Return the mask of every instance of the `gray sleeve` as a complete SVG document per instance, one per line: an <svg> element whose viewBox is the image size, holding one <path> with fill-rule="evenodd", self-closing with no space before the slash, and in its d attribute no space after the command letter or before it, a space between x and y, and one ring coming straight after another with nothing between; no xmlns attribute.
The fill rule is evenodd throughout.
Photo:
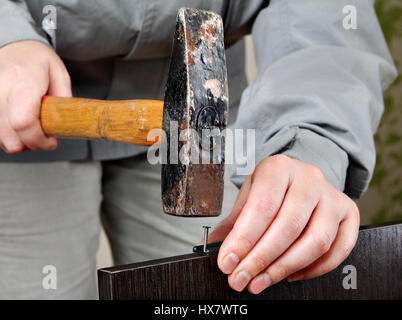
<svg viewBox="0 0 402 320"><path fill-rule="evenodd" d="M28 9L25 1L17 0L2 0L0 7L0 48L11 43L24 40L35 40L43 42L45 44L50 45L45 34L36 24L31 15Z"/></svg>
<svg viewBox="0 0 402 320"><path fill-rule="evenodd" d="M396 79L397 73L380 28L371 0L271 0L269 7L261 11L254 24L252 32L258 71L257 79L243 93L236 124L236 128L255 128L255 163L270 155L281 153L319 167L328 180L337 188L356 200L367 189L375 164L375 148L373 138L383 112L382 92ZM343 24L344 17L343 8L347 5L354 5L357 13L357 29L344 29ZM240 186L246 177L237 174L238 164L231 167L232 182Z"/></svg>

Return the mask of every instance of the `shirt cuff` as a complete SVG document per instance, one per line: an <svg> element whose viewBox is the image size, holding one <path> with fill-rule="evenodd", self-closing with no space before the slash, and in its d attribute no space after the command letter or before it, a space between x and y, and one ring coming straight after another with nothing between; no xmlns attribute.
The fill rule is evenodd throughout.
<svg viewBox="0 0 402 320"><path fill-rule="evenodd" d="M34 40L39 41L43 43L48 46L50 45L44 33L35 25L34 26L34 21L25 18L25 17L18 15L12 15L6 16L2 15L0 25L0 48L12 43L25 40Z"/></svg>
<svg viewBox="0 0 402 320"><path fill-rule="evenodd" d="M307 129L296 128L296 133L289 148L282 152L282 154L315 166L319 168L327 180L336 188L341 191L344 191L348 164L349 163L347 153L329 139Z"/></svg>
<svg viewBox="0 0 402 320"><path fill-rule="evenodd" d="M265 158L277 154L282 154L294 159L313 165L319 168L327 180L336 188L341 191L344 191L348 166L349 162L347 153L331 140L311 130L297 127L284 127L259 148L256 148L255 159L256 164ZM238 166L235 164L230 167L231 180L239 188L247 176L238 175Z"/></svg>

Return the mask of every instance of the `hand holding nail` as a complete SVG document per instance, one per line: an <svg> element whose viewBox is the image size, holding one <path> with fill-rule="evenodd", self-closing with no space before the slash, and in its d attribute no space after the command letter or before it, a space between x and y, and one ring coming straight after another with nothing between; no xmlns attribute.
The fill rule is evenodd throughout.
<svg viewBox="0 0 402 320"><path fill-rule="evenodd" d="M223 241L218 257L218 265L222 272L228 275L228 283L234 290L241 291L246 287L250 293L256 294L285 278L289 281L313 278L328 272L337 267L349 254L357 239L359 224L359 212L354 202L343 193L333 187L316 167L281 155L276 155L265 159L258 164L253 173L246 179L241 188L231 214L217 226L209 238L209 242Z"/></svg>

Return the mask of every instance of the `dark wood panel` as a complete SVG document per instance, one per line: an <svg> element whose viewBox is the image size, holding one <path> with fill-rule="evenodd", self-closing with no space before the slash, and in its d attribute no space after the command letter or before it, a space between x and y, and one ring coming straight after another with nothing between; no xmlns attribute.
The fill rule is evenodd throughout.
<svg viewBox="0 0 402 320"><path fill-rule="evenodd" d="M227 276L219 271L216 260L220 244L208 244L209 254L202 253L202 246L194 248L195 252L191 254L108 268L98 270L99 292L100 299L109 299L113 300L126 299L157 300L184 299L204 300L217 299L243 300L266 299L402 299L402 224L398 223L389 225L361 227L357 243L351 254L338 268L323 276L314 279L289 283L285 280L267 289L258 295L251 295L245 290L238 294L227 285ZM357 289L344 290L343 281L347 274L343 273L343 269L347 264L356 267L357 277Z"/></svg>

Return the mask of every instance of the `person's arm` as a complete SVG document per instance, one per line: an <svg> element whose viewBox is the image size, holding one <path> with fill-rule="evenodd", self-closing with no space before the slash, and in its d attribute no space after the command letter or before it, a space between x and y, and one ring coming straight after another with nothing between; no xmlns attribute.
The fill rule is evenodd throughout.
<svg viewBox="0 0 402 320"><path fill-rule="evenodd" d="M378 125L383 110L382 91L396 78L396 71L386 45L373 8L373 0L272 0L268 8L261 11L253 25L253 33L258 74L256 81L247 88L242 97L236 128L256 128L256 169L248 177L236 175L237 165L233 165L233 182L242 186L232 212L211 234L211 241L224 240L218 256L218 265L223 272L228 274L229 285L240 292L246 286L251 293L257 293L282 279L299 280L319 276L335 268L348 256L356 241L359 224L359 212L353 200L358 198L367 187L375 164L375 153L373 135ZM345 5L355 5L357 12L357 30L345 30L343 24Z"/></svg>
<svg viewBox="0 0 402 320"><path fill-rule="evenodd" d="M34 40L39 41L46 45L49 45L46 35L41 28L37 26L30 13L24 0L3 0L0 6L0 48L8 44L25 40Z"/></svg>
<svg viewBox="0 0 402 320"><path fill-rule="evenodd" d="M379 123L384 108L382 93L396 77L397 73L375 14L372 0L336 0L303 0L299 1L285 0L272 0L268 8L261 12L254 23L253 36L258 74L257 80L245 90L241 103L236 128L256 128L256 146L257 162L270 155L281 153L314 165L321 169L327 179L336 187L354 199L358 199L368 186L375 164L375 151L373 137ZM342 11L346 5L352 5L356 8L357 18L357 30L343 28L343 19L348 15ZM236 173L233 169L234 180L239 186L246 177L236 177Z"/></svg>
<svg viewBox="0 0 402 320"><path fill-rule="evenodd" d="M62 61L51 48L45 35L33 20L27 8L25 1L2 0L0 7L0 148L9 153L16 153L27 150L54 149L58 145L55 137L46 137L41 127L39 119L41 98L46 94L61 96L71 96L70 78Z"/></svg>

